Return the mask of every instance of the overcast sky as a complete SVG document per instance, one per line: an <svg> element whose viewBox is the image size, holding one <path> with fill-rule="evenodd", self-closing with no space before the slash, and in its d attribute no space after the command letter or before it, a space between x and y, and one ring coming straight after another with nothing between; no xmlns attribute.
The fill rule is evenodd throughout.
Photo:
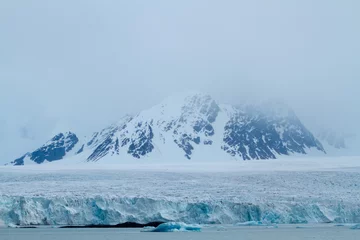
<svg viewBox="0 0 360 240"><path fill-rule="evenodd" d="M59 1L37 0L12 0L0 2L0 142L2 146L0 159L18 154L33 145L36 141L41 143L57 131L69 129L82 135L107 125L127 113L134 113L152 106L174 92L196 90L210 93L217 101L236 104L259 99L281 98L288 102L303 120L312 124L359 130L360 70L360 0L253 0L249 1L233 0L156 0L130 1L106 0L63 0Z"/></svg>

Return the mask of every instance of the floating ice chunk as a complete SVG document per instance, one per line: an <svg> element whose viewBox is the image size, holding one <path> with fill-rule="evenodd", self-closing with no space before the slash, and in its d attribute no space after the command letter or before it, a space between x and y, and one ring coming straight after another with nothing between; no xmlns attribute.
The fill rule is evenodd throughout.
<svg viewBox="0 0 360 240"><path fill-rule="evenodd" d="M355 224L357 225L353 225L353 226L349 228L354 230L356 230L354 229L359 230L360 230L360 224Z"/></svg>
<svg viewBox="0 0 360 240"><path fill-rule="evenodd" d="M221 226L219 226L219 228L218 226L216 230L219 231L227 231L227 229L225 227Z"/></svg>
<svg viewBox="0 0 360 240"><path fill-rule="evenodd" d="M180 222L171 222L167 223L164 223L155 228L143 228L143 232L186 232L188 231L199 232L201 231L201 227L197 225L188 225L184 223Z"/></svg>
<svg viewBox="0 0 360 240"><path fill-rule="evenodd" d="M247 222L237 223L234 225L239 226L263 226L263 223L260 221L249 221Z"/></svg>
<svg viewBox="0 0 360 240"><path fill-rule="evenodd" d="M145 226L147 227L142 227L144 228L140 231L143 232L150 232L156 229L154 228L156 227L149 226Z"/></svg>
<svg viewBox="0 0 360 240"><path fill-rule="evenodd" d="M9 223L8 226L8 228L18 228L18 226L12 223Z"/></svg>

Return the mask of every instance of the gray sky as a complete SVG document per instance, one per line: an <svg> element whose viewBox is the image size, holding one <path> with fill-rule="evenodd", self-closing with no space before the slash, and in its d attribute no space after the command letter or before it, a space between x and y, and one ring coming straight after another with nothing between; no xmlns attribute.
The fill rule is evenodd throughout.
<svg viewBox="0 0 360 240"><path fill-rule="evenodd" d="M12 0L0 2L0 142L3 148L0 158L8 158L44 141L57 131L69 129L82 134L94 131L116 120L127 113L133 113L152 106L174 92L192 90L204 91L211 94L216 100L235 104L259 99L282 98L290 104L304 121L311 124L358 130L360 90L360 0L254 0L250 1L230 0L183 0L179 1L157 0L133 0L129 1L105 0L50 1L46 0Z"/></svg>

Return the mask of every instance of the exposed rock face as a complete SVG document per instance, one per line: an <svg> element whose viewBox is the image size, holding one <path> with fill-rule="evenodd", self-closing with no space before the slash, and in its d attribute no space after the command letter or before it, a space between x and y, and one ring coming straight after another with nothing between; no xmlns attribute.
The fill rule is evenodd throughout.
<svg viewBox="0 0 360 240"><path fill-rule="evenodd" d="M27 157L36 163L40 164L45 161L49 161L49 162L58 160L62 159L66 154L72 150L79 140L75 134L71 132L65 133L60 133L55 136L45 144L41 147L34 151L26 154L10 163L16 165L24 165L24 159Z"/></svg>
<svg viewBox="0 0 360 240"><path fill-rule="evenodd" d="M306 154L306 148L314 148L320 151L325 152L320 142L314 137L310 131L306 129L293 112L285 106L283 106L284 110L282 114L271 111L272 106L268 106L265 112L261 108L249 107L243 109L237 109L225 126L224 144L223 149L233 156L238 155L245 160L256 159L263 159L276 158L276 155L288 155L292 153L297 153Z"/></svg>

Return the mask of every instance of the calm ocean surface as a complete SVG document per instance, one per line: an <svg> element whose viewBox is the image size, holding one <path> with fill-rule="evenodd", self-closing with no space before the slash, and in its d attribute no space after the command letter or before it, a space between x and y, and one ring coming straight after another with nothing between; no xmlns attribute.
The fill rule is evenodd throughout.
<svg viewBox="0 0 360 240"><path fill-rule="evenodd" d="M355 240L360 240L360 230L352 230L347 226L321 225L279 225L279 228L255 227L214 226L202 228L202 232L185 232L163 233L140 232L140 229L69 229L47 228L26 229L6 228L0 228L0 240L43 240L47 239L58 240L96 240L100 239L113 240L145 240L153 240L168 239L175 240L179 239L198 240L209 240L213 239L234 240L245 240L249 239L256 240L273 240L284 239L288 240L313 239L330 240L334 239Z"/></svg>

